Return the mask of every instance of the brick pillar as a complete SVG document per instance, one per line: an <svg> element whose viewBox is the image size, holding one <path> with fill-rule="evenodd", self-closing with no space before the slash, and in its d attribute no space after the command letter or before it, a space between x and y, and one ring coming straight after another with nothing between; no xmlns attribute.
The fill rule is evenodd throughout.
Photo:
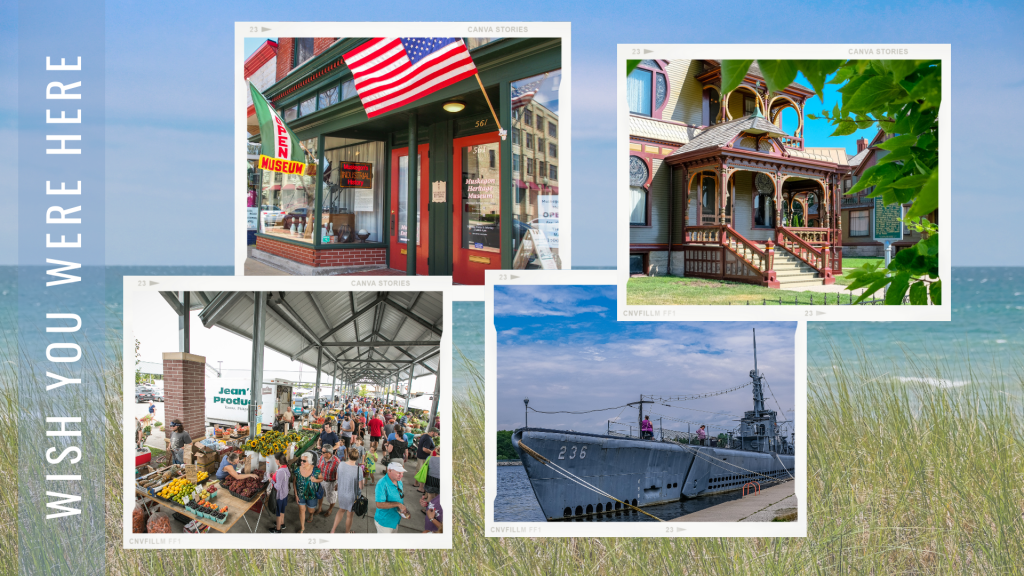
<svg viewBox="0 0 1024 576"><path fill-rule="evenodd" d="M194 440L205 438L205 403L206 399L205 386L205 357L188 353L174 352L163 353L164 398L165 426L176 419L181 421L185 429Z"/></svg>

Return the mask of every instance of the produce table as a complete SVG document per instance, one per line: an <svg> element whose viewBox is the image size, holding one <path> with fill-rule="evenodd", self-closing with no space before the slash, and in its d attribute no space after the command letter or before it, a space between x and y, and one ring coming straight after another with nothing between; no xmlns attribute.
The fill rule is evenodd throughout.
<svg viewBox="0 0 1024 576"><path fill-rule="evenodd" d="M247 502L230 494L225 488L221 487L218 491L214 503L220 507L228 506L228 516L223 524L204 518L199 518L190 512L183 506L154 497L136 487L136 493L166 508L202 522L218 532L226 533L251 509L262 502L262 496L256 498L251 502ZM257 518L256 525L250 525L246 519L246 523L250 528L250 532L255 532L255 527L258 527L259 518ZM262 509L259 514L262 515Z"/></svg>

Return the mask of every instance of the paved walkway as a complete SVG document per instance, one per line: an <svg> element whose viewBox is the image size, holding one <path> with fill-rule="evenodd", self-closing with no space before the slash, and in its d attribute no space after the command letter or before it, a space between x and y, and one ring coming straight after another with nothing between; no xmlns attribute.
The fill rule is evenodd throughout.
<svg viewBox="0 0 1024 576"><path fill-rule="evenodd" d="M785 509L797 509L797 504L794 492L795 482L791 481L763 489L756 495L748 495L740 499L727 502L671 520L671 522L764 522L771 521Z"/></svg>

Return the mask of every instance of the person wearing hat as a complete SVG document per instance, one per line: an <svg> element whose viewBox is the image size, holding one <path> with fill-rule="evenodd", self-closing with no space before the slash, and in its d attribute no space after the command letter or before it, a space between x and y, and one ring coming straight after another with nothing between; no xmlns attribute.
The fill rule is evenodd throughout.
<svg viewBox="0 0 1024 576"><path fill-rule="evenodd" d="M347 411L339 425L339 429L341 433L341 438L344 443L345 450L351 447L351 440L354 429L354 425Z"/></svg>
<svg viewBox="0 0 1024 576"><path fill-rule="evenodd" d="M408 517L409 513L404 503L404 493L402 479L405 470L401 463L393 462L388 465L386 477L377 482L375 490L376 511L374 515L374 521L378 533L394 533L403 517Z"/></svg>
<svg viewBox="0 0 1024 576"><path fill-rule="evenodd" d="M338 467L341 463L339 459L334 453L334 448L331 444L326 444L321 447L321 455L318 461L318 466L324 476L324 480L322 484L325 493L324 498L319 501L315 513L319 511L323 516L328 517L338 500L336 486ZM321 504L326 503L330 506L326 511L320 512Z"/></svg>
<svg viewBox="0 0 1024 576"><path fill-rule="evenodd" d="M172 433L169 439L169 449L173 456L173 464L184 464L183 452L185 446L192 443L191 437L184 429L183 425L179 420L175 419L171 424Z"/></svg>

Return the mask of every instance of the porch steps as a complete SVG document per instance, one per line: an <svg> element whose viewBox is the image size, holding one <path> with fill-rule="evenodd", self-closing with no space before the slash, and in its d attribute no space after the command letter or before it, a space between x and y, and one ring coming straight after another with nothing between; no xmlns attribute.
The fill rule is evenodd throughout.
<svg viewBox="0 0 1024 576"><path fill-rule="evenodd" d="M780 246L775 249L774 269L781 288L790 288L806 286L822 286L823 279L817 271Z"/></svg>

